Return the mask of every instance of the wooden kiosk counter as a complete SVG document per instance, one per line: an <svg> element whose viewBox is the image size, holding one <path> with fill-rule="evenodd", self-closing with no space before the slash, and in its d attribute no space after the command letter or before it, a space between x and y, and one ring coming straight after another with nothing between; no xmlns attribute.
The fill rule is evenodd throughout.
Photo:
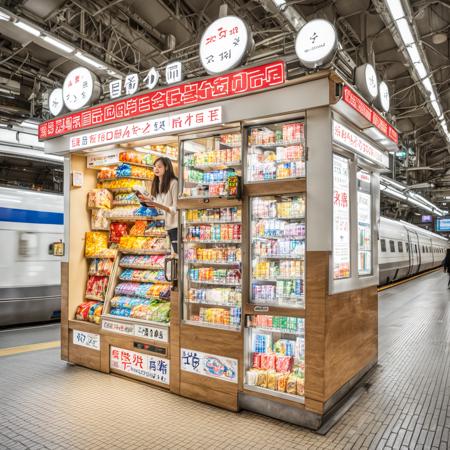
<svg viewBox="0 0 450 450"><path fill-rule="evenodd" d="M178 394L235 411L245 408L317 430L329 411L349 393L353 386L377 363L378 333L377 293L378 267L379 173L388 166L387 150L397 138L395 130L333 71L323 71L287 81L284 62L278 61L202 80L210 90L207 96L195 81L93 107L44 123L39 136L46 141L46 152L65 155L65 261L62 268L62 359L88 368L133 378ZM164 216L158 209L140 207L132 190L134 185L151 181L153 160L160 155L171 157L179 176L179 256L173 259L164 227ZM77 114L99 116L94 125L73 127ZM220 79L232 80L239 76L243 85L216 91ZM156 94L164 96L163 106L138 109L152 102ZM194 99L186 94L194 84L199 88ZM178 103L170 100L172 90L177 89Z"/></svg>

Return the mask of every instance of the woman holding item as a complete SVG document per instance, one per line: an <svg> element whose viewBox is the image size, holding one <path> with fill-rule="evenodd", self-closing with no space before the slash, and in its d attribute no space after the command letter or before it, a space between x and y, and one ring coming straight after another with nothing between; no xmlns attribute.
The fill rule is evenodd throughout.
<svg viewBox="0 0 450 450"><path fill-rule="evenodd" d="M172 163L170 159L166 157L160 157L155 160L153 168L154 176L151 186L150 195L146 195L138 191L136 194L143 205L157 208L164 211L165 228L169 236L174 253L177 253L178 225L177 199L178 197L178 180L175 175Z"/></svg>

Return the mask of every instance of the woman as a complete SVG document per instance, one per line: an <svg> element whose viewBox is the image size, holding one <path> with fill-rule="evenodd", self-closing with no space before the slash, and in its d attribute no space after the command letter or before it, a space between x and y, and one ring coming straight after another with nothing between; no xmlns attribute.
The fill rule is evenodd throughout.
<svg viewBox="0 0 450 450"><path fill-rule="evenodd" d="M449 290L450 288L450 249L447 249L447 252L442 264L444 268L444 272L447 272L449 277L448 286Z"/></svg>
<svg viewBox="0 0 450 450"><path fill-rule="evenodd" d="M163 210L164 212L165 227L170 239L174 253L177 253L178 217L177 207L178 189L178 181L175 175L172 163L170 159L166 157L159 157L154 163L153 171L154 173L154 178L151 185L150 196L146 196L138 191L136 195L144 206L153 206Z"/></svg>

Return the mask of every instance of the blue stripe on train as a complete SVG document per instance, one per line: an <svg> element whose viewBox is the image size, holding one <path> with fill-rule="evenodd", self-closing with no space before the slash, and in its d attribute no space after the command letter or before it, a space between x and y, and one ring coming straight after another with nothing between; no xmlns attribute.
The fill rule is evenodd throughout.
<svg viewBox="0 0 450 450"><path fill-rule="evenodd" d="M21 209L9 208L0 207L0 222L13 222L24 223L47 224L63 225L63 213L59 213L42 211L37 211Z"/></svg>

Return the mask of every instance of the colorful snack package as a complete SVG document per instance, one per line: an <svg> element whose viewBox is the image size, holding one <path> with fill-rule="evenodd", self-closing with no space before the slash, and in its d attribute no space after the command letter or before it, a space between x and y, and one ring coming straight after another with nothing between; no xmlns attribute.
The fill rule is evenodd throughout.
<svg viewBox="0 0 450 450"><path fill-rule="evenodd" d="M275 367L277 372L290 372L292 367L292 357L288 356L278 356L276 359L276 365Z"/></svg>
<svg viewBox="0 0 450 450"><path fill-rule="evenodd" d="M304 387L304 378L298 377L296 378L297 394L297 395L304 396L305 392Z"/></svg>
<svg viewBox="0 0 450 450"><path fill-rule="evenodd" d="M282 392L286 392L287 382L288 376L289 378L289 373L285 372L281 373L278 373L277 376L277 390Z"/></svg>
<svg viewBox="0 0 450 450"><path fill-rule="evenodd" d="M75 315L75 319L80 320L87 321L88 317L89 311L92 305L97 303L93 301L89 301L83 303L78 306Z"/></svg>
<svg viewBox="0 0 450 450"><path fill-rule="evenodd" d="M258 372L255 370L248 370L246 373L246 378L247 384L252 386L256 385L258 377Z"/></svg>
<svg viewBox="0 0 450 450"><path fill-rule="evenodd" d="M262 354L254 352L256 353L253 353L253 363L252 367L257 369L261 368L261 355Z"/></svg>
<svg viewBox="0 0 450 450"><path fill-rule="evenodd" d="M267 388L267 371L265 370L260 370L258 373L257 386Z"/></svg>
<svg viewBox="0 0 450 450"><path fill-rule="evenodd" d="M90 257L96 256L102 254L103 251L108 249L108 233L103 231L96 231L92 232L87 232L85 242L85 256Z"/></svg>
<svg viewBox="0 0 450 450"><path fill-rule="evenodd" d="M110 209L112 201L112 194L106 189L94 189L88 192L88 208L92 209L95 208L101 208Z"/></svg>
<svg viewBox="0 0 450 450"><path fill-rule="evenodd" d="M94 209L92 210L91 219L91 229L94 230L109 230L109 226L110 224L107 212L105 209Z"/></svg>
<svg viewBox="0 0 450 450"><path fill-rule="evenodd" d="M287 393L296 395L295 394L297 393L297 378L295 374L290 374L287 380L286 391Z"/></svg>
<svg viewBox="0 0 450 450"><path fill-rule="evenodd" d="M267 373L267 388L272 390L276 390L277 389L277 385L276 372L273 370L269 370Z"/></svg>
<svg viewBox="0 0 450 450"><path fill-rule="evenodd" d="M127 236L128 234L128 226L126 223L118 222L114 222L110 224L110 238L111 242L117 243L119 242L121 237L123 236Z"/></svg>

